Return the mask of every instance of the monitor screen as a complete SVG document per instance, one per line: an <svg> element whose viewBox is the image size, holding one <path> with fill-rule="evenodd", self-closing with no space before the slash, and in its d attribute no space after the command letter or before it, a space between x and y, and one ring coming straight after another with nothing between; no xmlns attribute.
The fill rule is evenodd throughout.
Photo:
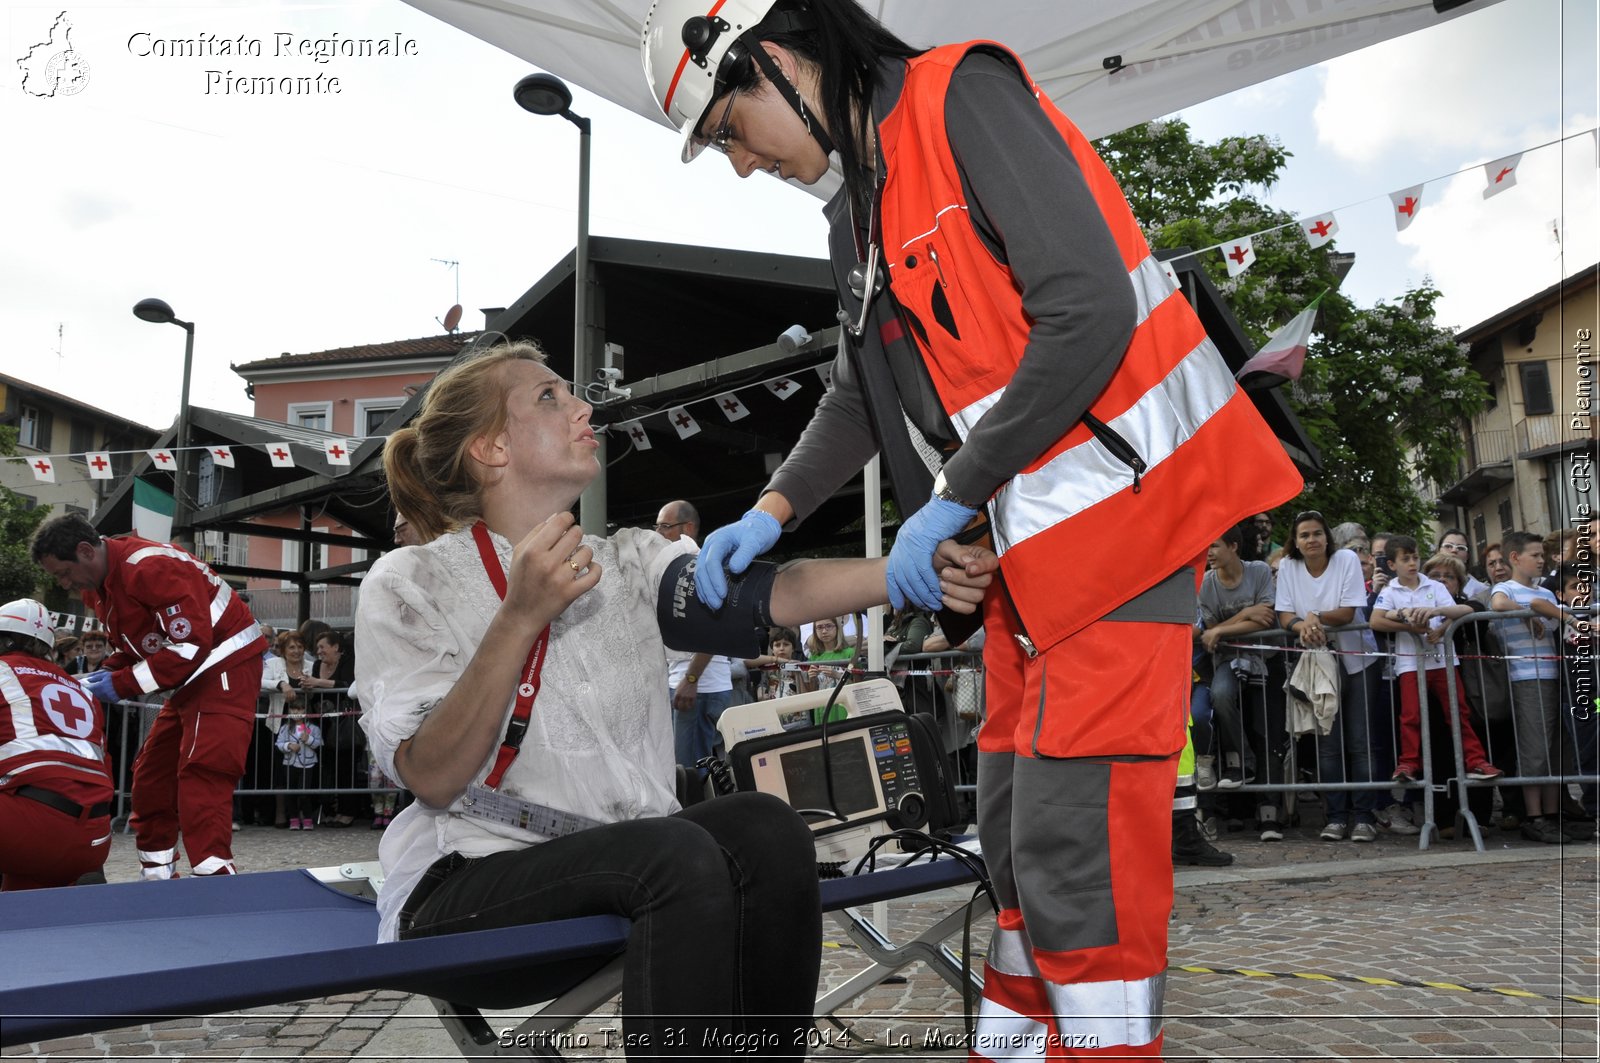
<svg viewBox="0 0 1600 1063"><path fill-rule="evenodd" d="M817 809L835 811L846 817L880 808L875 763L868 746L868 733L862 732L844 739L830 742L826 774L821 742L813 743L797 749L783 751L778 755L790 805L797 809ZM827 775L831 775L834 803L829 800Z"/></svg>

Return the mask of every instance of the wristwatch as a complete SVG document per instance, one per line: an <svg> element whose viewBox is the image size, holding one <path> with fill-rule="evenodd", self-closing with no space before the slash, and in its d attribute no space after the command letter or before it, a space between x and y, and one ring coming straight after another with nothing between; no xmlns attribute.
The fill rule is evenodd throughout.
<svg viewBox="0 0 1600 1063"><path fill-rule="evenodd" d="M933 489L934 496L942 500L953 502L968 509L975 509L980 508L959 497L949 485L945 472L941 469L934 480Z"/></svg>
<svg viewBox="0 0 1600 1063"><path fill-rule="evenodd" d="M689 673L684 676L684 681L697 684L699 676L694 673Z"/></svg>

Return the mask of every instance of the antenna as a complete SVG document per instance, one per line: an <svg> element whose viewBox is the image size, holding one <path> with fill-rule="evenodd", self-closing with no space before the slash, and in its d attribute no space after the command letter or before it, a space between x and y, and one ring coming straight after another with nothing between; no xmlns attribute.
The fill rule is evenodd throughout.
<svg viewBox="0 0 1600 1063"><path fill-rule="evenodd" d="M456 260L451 260L439 258L430 258L430 261L446 265L455 275L455 299L454 303L443 319L436 318L436 322L442 326L446 332L456 332L462 313L460 302L460 262Z"/></svg>

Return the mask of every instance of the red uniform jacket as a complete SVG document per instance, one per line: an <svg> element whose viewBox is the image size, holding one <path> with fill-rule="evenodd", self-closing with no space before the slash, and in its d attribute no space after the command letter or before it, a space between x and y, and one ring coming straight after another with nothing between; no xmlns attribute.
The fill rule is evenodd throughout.
<svg viewBox="0 0 1600 1063"><path fill-rule="evenodd" d="M117 694L125 698L180 688L200 673L263 653L265 640L247 605L206 565L179 548L130 536L106 539L108 570L100 592L84 592L84 598L109 630L114 652L101 666L110 669Z"/></svg>
<svg viewBox="0 0 1600 1063"><path fill-rule="evenodd" d="M102 707L76 680L53 663L21 652L0 655L0 695L6 710L0 713L0 788L51 782L49 788L84 805L93 805L110 799L112 788L104 747L105 722Z"/></svg>

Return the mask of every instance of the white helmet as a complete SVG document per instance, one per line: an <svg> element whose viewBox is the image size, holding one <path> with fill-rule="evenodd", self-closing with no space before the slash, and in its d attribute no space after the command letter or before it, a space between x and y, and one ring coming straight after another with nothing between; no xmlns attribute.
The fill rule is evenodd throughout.
<svg viewBox="0 0 1600 1063"><path fill-rule="evenodd" d="M20 599L0 606L0 632L22 635L39 641L47 647L53 647L54 627L50 613L42 603L31 599Z"/></svg>
<svg viewBox="0 0 1600 1063"><path fill-rule="evenodd" d="M729 52L747 31L759 25L773 7L776 0L653 0L644 22L641 46L644 71L654 98L674 127L683 133L682 161L692 161L706 145L693 135L719 90L719 73Z"/></svg>

